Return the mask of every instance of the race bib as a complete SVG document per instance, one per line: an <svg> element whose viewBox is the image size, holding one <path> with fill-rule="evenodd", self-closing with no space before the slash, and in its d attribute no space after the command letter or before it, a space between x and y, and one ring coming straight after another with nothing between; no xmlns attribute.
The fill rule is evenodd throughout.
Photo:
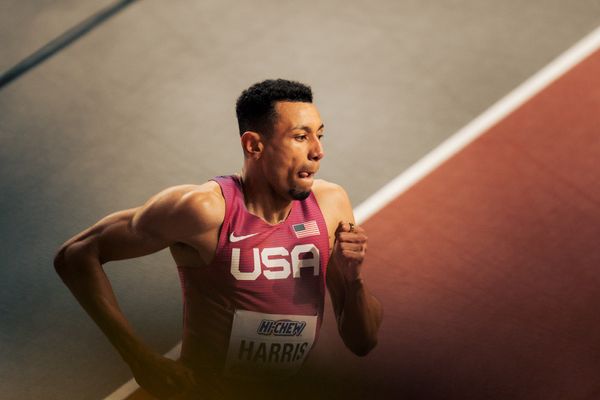
<svg viewBox="0 0 600 400"><path fill-rule="evenodd" d="M256 378L271 376L289 376L294 374L302 365L314 342L317 324L317 316L283 315L262 313L236 309L234 317L230 339L225 370L226 376Z"/></svg>

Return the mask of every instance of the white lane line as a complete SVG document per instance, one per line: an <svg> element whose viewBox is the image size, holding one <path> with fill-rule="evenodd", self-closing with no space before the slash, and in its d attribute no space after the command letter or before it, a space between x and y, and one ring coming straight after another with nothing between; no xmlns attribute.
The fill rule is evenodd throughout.
<svg viewBox="0 0 600 400"><path fill-rule="evenodd" d="M442 143L355 208L355 216L358 222L364 222L408 189L465 147L523 104L600 47L600 26L534 75Z"/></svg>
<svg viewBox="0 0 600 400"><path fill-rule="evenodd" d="M480 115L383 187L354 209L355 217L358 224L363 223L393 200L465 147L475 139L483 134L494 125L523 104L600 47L600 26L530 78L493 105ZM103 400L123 400L139 388L135 380L131 379ZM180 357L181 341L164 356L173 360Z"/></svg>
<svg viewBox="0 0 600 400"><path fill-rule="evenodd" d="M136 381L133 378L121 386L115 391L105 398L104 400L123 400L135 392L139 387ZM181 342L179 342L174 348L164 355L167 358L174 360L178 359L180 354L181 348Z"/></svg>

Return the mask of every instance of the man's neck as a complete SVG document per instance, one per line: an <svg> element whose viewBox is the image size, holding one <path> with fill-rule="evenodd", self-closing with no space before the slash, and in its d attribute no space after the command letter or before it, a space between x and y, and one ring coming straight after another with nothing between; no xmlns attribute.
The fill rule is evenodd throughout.
<svg viewBox="0 0 600 400"><path fill-rule="evenodd" d="M262 219L266 222L273 225L284 221L290 213L293 203L291 200L282 197L272 189L264 177L260 175L249 173L244 169L241 174L242 185L244 196L244 201L248 212Z"/></svg>

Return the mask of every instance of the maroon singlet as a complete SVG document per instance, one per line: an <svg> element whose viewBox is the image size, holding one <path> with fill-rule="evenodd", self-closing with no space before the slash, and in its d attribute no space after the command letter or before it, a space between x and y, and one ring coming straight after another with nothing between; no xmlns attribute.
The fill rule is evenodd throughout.
<svg viewBox="0 0 600 400"><path fill-rule="evenodd" d="M329 257L329 244L326 224L313 192L305 201L293 201L290 215L282 222L273 226L247 211L245 204L241 180L238 176L226 176L213 179L220 185L226 206L225 214L214 259L207 267L189 266L178 266L184 297L184 328L181 361L197 371L206 371L221 376L241 377L288 376L298 369L316 340L323 316L326 268Z"/></svg>

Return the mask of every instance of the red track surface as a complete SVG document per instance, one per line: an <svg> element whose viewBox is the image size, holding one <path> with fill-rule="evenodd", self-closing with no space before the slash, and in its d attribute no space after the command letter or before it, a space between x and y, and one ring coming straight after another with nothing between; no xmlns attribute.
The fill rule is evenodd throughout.
<svg viewBox="0 0 600 400"><path fill-rule="evenodd" d="M370 239L367 272L367 283L384 304L385 316L378 348L365 359L356 358L341 346L330 312L326 318L321 339L299 381L302 387L290 388L290 398L309 396L313 398L442 399L600 399L600 107L600 52L596 52L409 190L364 224Z"/></svg>

